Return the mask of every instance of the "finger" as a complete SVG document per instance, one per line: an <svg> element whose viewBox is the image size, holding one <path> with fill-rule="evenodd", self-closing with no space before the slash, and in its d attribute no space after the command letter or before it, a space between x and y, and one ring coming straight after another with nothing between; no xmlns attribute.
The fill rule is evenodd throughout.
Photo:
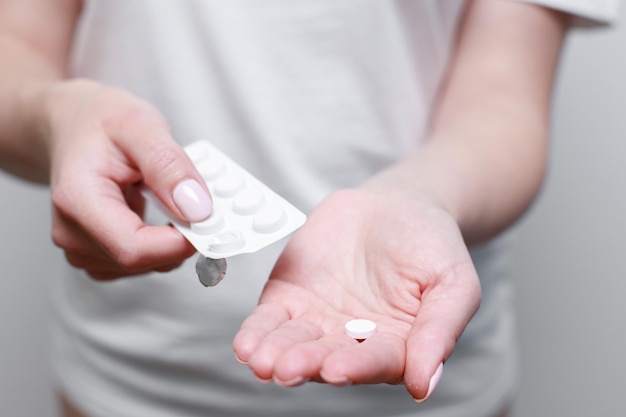
<svg viewBox="0 0 626 417"><path fill-rule="evenodd" d="M54 210L53 215L52 239L55 244L65 252L66 259L74 266L78 268L100 270L108 269L118 271L122 271L118 263L96 242L90 237L82 227ZM177 257L174 263L168 262L167 258L159 258L151 265L152 269L161 272L166 272L180 265L181 262ZM144 270L139 271L126 271L127 273L134 272L140 273L147 272Z"/></svg>
<svg viewBox="0 0 626 417"><path fill-rule="evenodd" d="M290 315L284 307L276 304L260 304L255 309L243 322L233 341L233 347L238 361L244 364L248 363L250 357L265 337L271 332L290 319Z"/></svg>
<svg viewBox="0 0 626 417"><path fill-rule="evenodd" d="M318 339L321 335L320 329L313 324L304 320L298 319L296 320L289 320L277 329L271 332L261 341L256 349L249 358L249 366L258 378L262 380L273 380L274 368L277 359L288 349L296 344Z"/></svg>
<svg viewBox="0 0 626 417"><path fill-rule="evenodd" d="M360 343L352 344L344 349L337 350L329 355L324 361L320 373L325 381L338 385L372 383L399 383L402 379L405 361L405 340L396 334L382 331L378 331L376 334Z"/></svg>
<svg viewBox="0 0 626 417"><path fill-rule="evenodd" d="M130 209L138 215L139 217L144 218L146 207L146 200L141 193L140 188L135 185L126 188L123 192L126 201Z"/></svg>
<svg viewBox="0 0 626 417"><path fill-rule="evenodd" d="M83 227L69 217L63 214L58 209L52 209L52 239L53 243L64 251L68 255L72 258L78 259L83 258L106 259L110 259L110 257L102 248L86 231Z"/></svg>
<svg viewBox="0 0 626 417"><path fill-rule="evenodd" d="M83 255L78 254L69 252L65 252L65 257L68 262L73 266L80 269L104 270L106 265L108 269L111 269L112 260L108 259L108 257L99 257L95 256ZM119 269L119 266L116 267Z"/></svg>
<svg viewBox="0 0 626 417"><path fill-rule="evenodd" d="M183 262L182 261L174 263L168 264L167 264L153 268L154 271L162 273L169 272L181 266Z"/></svg>
<svg viewBox="0 0 626 417"><path fill-rule="evenodd" d="M426 400L432 393L441 375L442 365L452 353L456 344L464 329L478 308L481 296L480 285L475 271L470 262L451 269L442 282L432 289L424 292L421 305L414 324L407 340L407 356L404 382L408 391L419 402Z"/></svg>
<svg viewBox="0 0 626 417"><path fill-rule="evenodd" d="M280 356L290 348L298 344L318 339L322 336L322 332L318 326L306 320L300 319L293 319L286 322L276 329L266 335L260 342L255 350L249 357L248 365L259 379L264 380L273 380L275 363Z"/></svg>
<svg viewBox="0 0 626 417"><path fill-rule="evenodd" d="M80 229L90 238L82 242L90 240L97 242L101 249L123 269L131 273L161 266L178 263L195 253L194 249L178 231L168 226L150 226L145 224L139 215L129 208L119 187L114 182L104 178L93 178L79 183L70 183L66 186L57 188L53 194L54 205L59 211L61 217L65 217L65 225L75 232L68 238L57 232L57 242L65 238L64 246L76 249L78 254L82 253L71 240L72 236L81 239ZM83 192L86 190L98 190L91 192ZM72 222L76 226L68 226Z"/></svg>
<svg viewBox="0 0 626 417"><path fill-rule="evenodd" d="M335 333L323 337L317 340L294 345L277 358L274 368L274 381L278 384L284 386L295 386L311 380L330 383L336 385L346 385L351 382L348 378L340 377L325 377L320 374L324 361L335 352L349 347L358 344L356 340L339 333Z"/></svg>
<svg viewBox="0 0 626 417"><path fill-rule="evenodd" d="M161 272L168 272L180 266L181 262L148 268L139 270L131 271L122 268L113 260L104 254L100 256L81 255L69 252L65 252L65 256L69 264L76 268L85 270L88 275L94 279L99 280L110 280L118 278L144 274L152 271Z"/></svg>
<svg viewBox="0 0 626 417"><path fill-rule="evenodd" d="M130 116L116 121L109 126L114 140L127 157L137 166L142 174L146 184L172 213L182 219L195 222L203 220L209 217L212 211L212 202L210 194L202 178L185 152L172 138L169 127L164 119L157 111L146 105L146 109L138 114L134 113Z"/></svg>
<svg viewBox="0 0 626 417"><path fill-rule="evenodd" d="M98 267L93 267L85 268L86 273L93 279L97 281L108 281L117 279L143 275L152 272L152 269L148 269L141 271L135 271L131 272L121 269L115 265L105 265L100 268ZM175 265L170 265L153 269L157 272L168 272L180 266L180 263Z"/></svg>

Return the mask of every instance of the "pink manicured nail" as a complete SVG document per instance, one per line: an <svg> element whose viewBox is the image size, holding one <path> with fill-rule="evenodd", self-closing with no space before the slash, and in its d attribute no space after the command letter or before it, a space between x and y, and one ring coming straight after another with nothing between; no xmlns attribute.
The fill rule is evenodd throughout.
<svg viewBox="0 0 626 417"><path fill-rule="evenodd" d="M248 363L248 362L241 359L236 355L235 354L235 358L237 362L243 365L247 365Z"/></svg>
<svg viewBox="0 0 626 417"><path fill-rule="evenodd" d="M293 380L285 381L281 380L275 377L273 379L275 383L281 386L286 387L292 387L301 385L309 381L310 379L302 376L298 376L292 379Z"/></svg>
<svg viewBox="0 0 626 417"><path fill-rule="evenodd" d="M421 399L416 399L415 401L419 403L421 403L427 400L435 389L439 382L441 378L443 369L443 363L440 363L431 379L430 379L428 391L425 397Z"/></svg>
<svg viewBox="0 0 626 417"><path fill-rule="evenodd" d="M328 383L335 386L347 386L352 385L352 381L347 377L346 376L336 377L329 377L322 373L319 375Z"/></svg>
<svg viewBox="0 0 626 417"><path fill-rule="evenodd" d="M274 380L272 379L267 379L261 378L255 374L255 379L259 382L263 384L268 384L272 382Z"/></svg>
<svg viewBox="0 0 626 417"><path fill-rule="evenodd" d="M209 195L201 185L195 180L189 179L180 182L175 188L173 192L173 198L174 202L186 219L192 222L198 222L207 218L212 214L212 201Z"/></svg>

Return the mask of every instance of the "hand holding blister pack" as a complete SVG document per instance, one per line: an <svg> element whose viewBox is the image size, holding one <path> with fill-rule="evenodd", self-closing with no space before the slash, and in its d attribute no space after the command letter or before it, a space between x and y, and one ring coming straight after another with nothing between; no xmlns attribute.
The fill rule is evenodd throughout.
<svg viewBox="0 0 626 417"><path fill-rule="evenodd" d="M197 141L185 147L185 151L204 180L213 198L213 212L209 219L196 223L185 222L173 216L160 202L152 192L145 188L143 194L149 202L156 206L187 239L201 255L196 264L196 269L202 283L206 286L216 285L226 273L226 258L241 254L255 252L287 236L303 225L307 217L300 211L207 141Z"/></svg>

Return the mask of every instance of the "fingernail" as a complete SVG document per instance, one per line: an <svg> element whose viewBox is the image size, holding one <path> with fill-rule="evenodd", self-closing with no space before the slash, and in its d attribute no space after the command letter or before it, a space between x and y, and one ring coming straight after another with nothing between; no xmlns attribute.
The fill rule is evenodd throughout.
<svg viewBox="0 0 626 417"><path fill-rule="evenodd" d="M287 381L281 380L276 377L273 378L274 382L278 385L285 387L292 387L301 385L309 381L311 379L301 376L297 376L292 379Z"/></svg>
<svg viewBox="0 0 626 417"><path fill-rule="evenodd" d="M268 384L272 382L273 380L272 378L268 379L262 378L258 376L255 373L255 379L261 383L264 384Z"/></svg>
<svg viewBox="0 0 626 417"><path fill-rule="evenodd" d="M195 180L189 179L180 182L175 188L173 192L173 198L174 202L185 218L191 222L198 222L207 218L212 214L212 201L209 195L201 185Z"/></svg>
<svg viewBox="0 0 626 417"><path fill-rule="evenodd" d="M421 403L427 400L435 389L439 382L441 378L443 369L443 363L440 363L431 379L430 379L428 391L425 397L421 399L416 399L415 401L419 403Z"/></svg>
<svg viewBox="0 0 626 417"><path fill-rule="evenodd" d="M241 359L236 355L235 354L235 358L237 362L243 365L247 365L248 363L248 362Z"/></svg>
<svg viewBox="0 0 626 417"><path fill-rule="evenodd" d="M332 385L337 386L347 386L352 385L352 381L347 377L346 376L334 377L330 377L324 374L325 373L320 373L320 377L321 376L323 380Z"/></svg>

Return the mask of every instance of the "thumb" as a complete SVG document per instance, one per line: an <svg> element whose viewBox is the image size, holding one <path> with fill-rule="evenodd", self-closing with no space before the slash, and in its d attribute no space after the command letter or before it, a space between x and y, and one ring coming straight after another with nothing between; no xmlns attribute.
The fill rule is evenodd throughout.
<svg viewBox="0 0 626 417"><path fill-rule="evenodd" d="M118 133L113 136L117 138L125 137L130 140L116 141L117 145L136 166L142 174L144 182L170 211L178 218L192 222L196 222L204 220L212 214L212 199L204 181L185 152L173 139L166 121L157 111L150 112L135 120L133 124L124 124L117 127Z"/></svg>
<svg viewBox="0 0 626 417"><path fill-rule="evenodd" d="M441 377L444 363L452 353L459 338L480 304L481 292L479 280L473 265L469 262L458 266L448 271L434 287L423 294L422 302L415 321L407 340L407 357L404 378L405 386L417 402L425 401L432 393Z"/></svg>

